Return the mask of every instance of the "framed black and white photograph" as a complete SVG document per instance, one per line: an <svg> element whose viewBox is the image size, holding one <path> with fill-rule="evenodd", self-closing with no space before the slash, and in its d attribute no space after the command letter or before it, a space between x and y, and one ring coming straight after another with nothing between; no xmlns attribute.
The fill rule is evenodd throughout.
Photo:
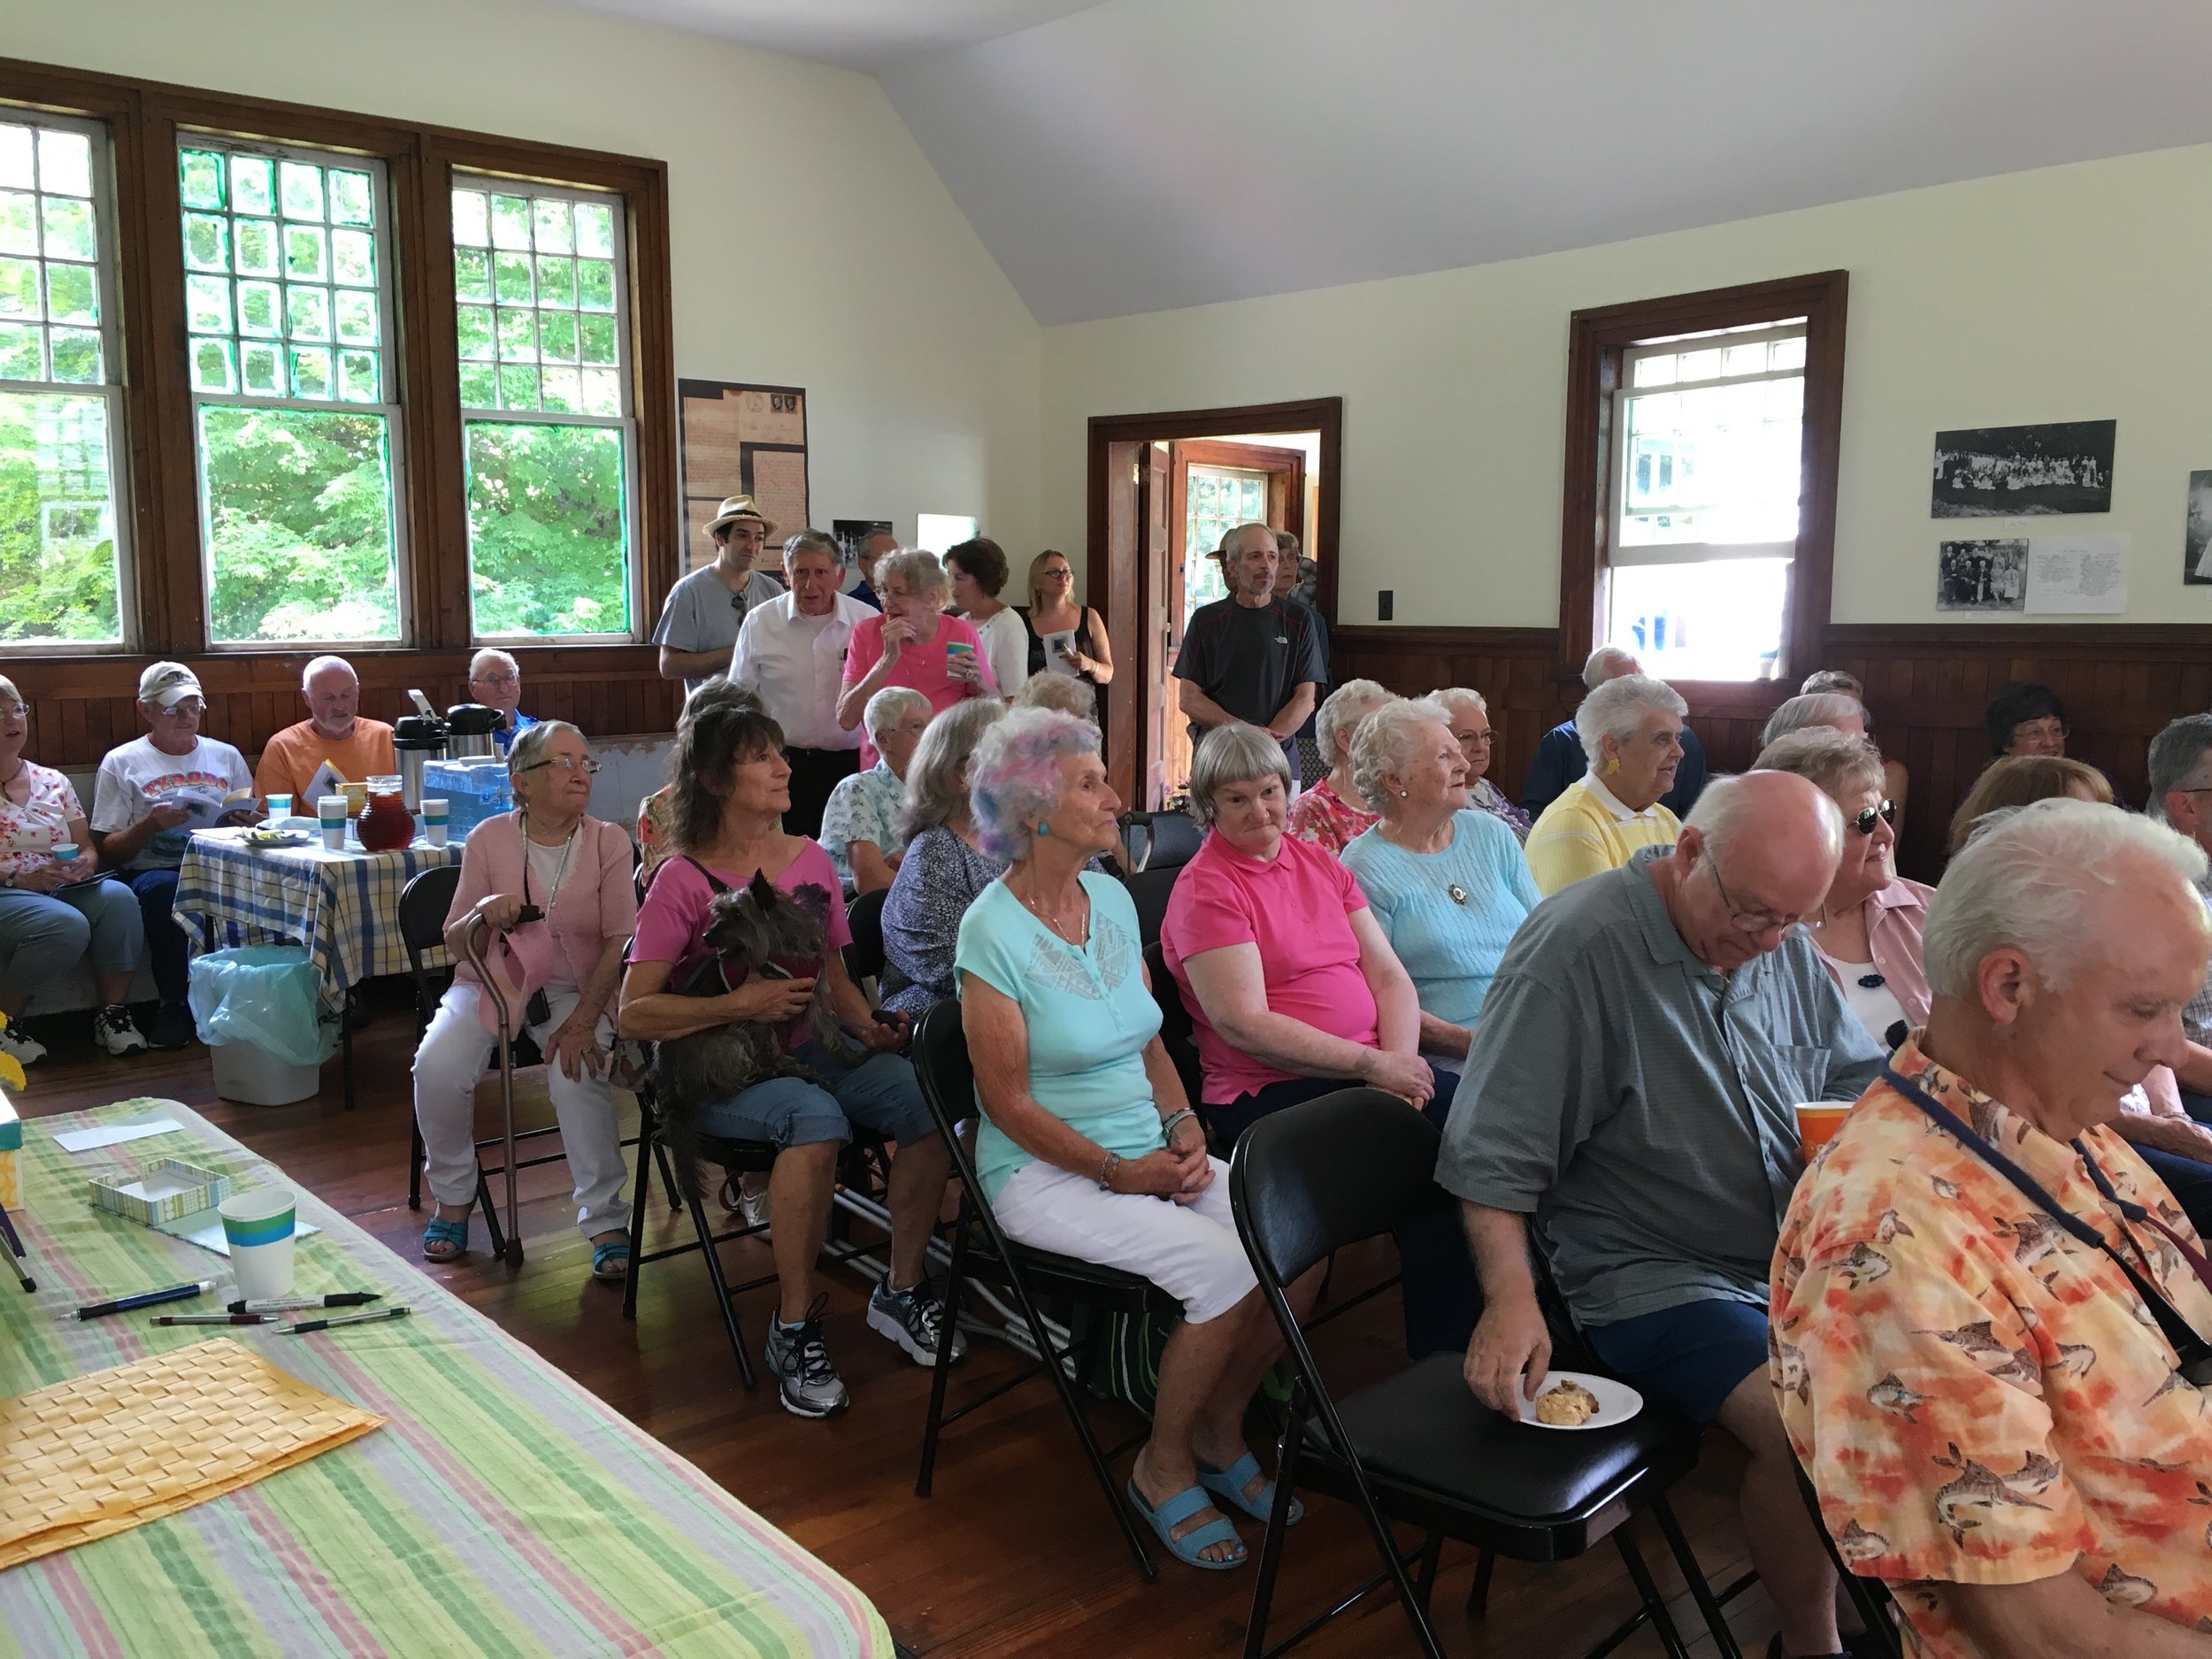
<svg viewBox="0 0 2212 1659"><path fill-rule="evenodd" d="M2185 546L2183 580L2185 585L2212 585L2212 561L2207 558L2212 551L2212 470L2190 472Z"/></svg>
<svg viewBox="0 0 2212 1659"><path fill-rule="evenodd" d="M1932 517L2010 517L2109 512L2117 422L2104 420L1939 432L1934 445Z"/></svg>
<svg viewBox="0 0 2212 1659"><path fill-rule="evenodd" d="M1936 609L1942 611L2021 611L2024 610L2028 541L2024 538L1947 541L1939 543Z"/></svg>

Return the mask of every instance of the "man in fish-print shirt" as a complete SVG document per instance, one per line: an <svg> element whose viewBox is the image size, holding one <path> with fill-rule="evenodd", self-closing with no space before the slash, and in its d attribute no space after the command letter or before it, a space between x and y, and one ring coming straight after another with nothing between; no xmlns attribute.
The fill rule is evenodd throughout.
<svg viewBox="0 0 2212 1659"><path fill-rule="evenodd" d="M1855 1570L1893 1585L1924 1659L2033 1659L2039 1655L2212 1656L2212 1402L2180 1372L2180 1357L2110 1250L2157 1290L2193 1331L2212 1338L2212 1267L2178 1205L2108 1124L2124 1091L2181 1050L2180 1011L2203 978L2210 928L2191 884L2206 871L2205 854L2169 830L2094 803L2054 799L2022 810L1955 858L1930 908L1923 944L1934 1002L1927 1027L1907 1041L1796 1188L1773 1263L1771 1370L1787 1432L1816 1487L1826 1527ZM2093 1248L1939 1119L1932 1105L1994 1149L2108 1247ZM2120 1202L2104 1198L2088 1159Z"/></svg>

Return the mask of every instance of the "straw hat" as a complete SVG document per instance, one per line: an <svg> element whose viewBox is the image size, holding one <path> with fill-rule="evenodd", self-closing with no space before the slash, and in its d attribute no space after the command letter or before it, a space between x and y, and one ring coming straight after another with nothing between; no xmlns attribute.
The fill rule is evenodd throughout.
<svg viewBox="0 0 2212 1659"><path fill-rule="evenodd" d="M741 518L751 518L763 524L765 539L774 540L777 526L760 512L752 497L746 495L736 495L725 499L721 503L717 515L705 527L710 535Z"/></svg>

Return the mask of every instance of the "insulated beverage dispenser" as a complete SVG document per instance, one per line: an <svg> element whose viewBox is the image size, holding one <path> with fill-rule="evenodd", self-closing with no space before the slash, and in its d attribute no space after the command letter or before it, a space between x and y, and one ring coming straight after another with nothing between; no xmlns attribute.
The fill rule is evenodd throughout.
<svg viewBox="0 0 2212 1659"><path fill-rule="evenodd" d="M415 715L400 718L395 724L394 747L397 760L404 804L411 813L419 814L424 793L424 773L426 764L446 756L448 744L447 723L434 716Z"/></svg>
<svg viewBox="0 0 2212 1659"><path fill-rule="evenodd" d="M478 703L461 703L448 709L445 722L447 729L447 755L452 759L495 758L498 753L495 736L503 719L499 710Z"/></svg>

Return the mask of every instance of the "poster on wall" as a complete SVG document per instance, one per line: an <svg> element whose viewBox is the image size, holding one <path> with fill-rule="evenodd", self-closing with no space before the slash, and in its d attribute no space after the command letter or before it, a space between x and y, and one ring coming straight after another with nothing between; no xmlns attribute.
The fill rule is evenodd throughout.
<svg viewBox="0 0 2212 1659"><path fill-rule="evenodd" d="M805 391L796 388L682 380L679 380L681 481L687 533L684 567L687 572L711 562L716 550L704 528L725 497L751 495L760 511L777 526L776 533L756 561L756 566L780 578L782 539L808 526L809 495Z"/></svg>
<svg viewBox="0 0 2212 1659"><path fill-rule="evenodd" d="M2188 585L2212 585L2212 561L2208 561L2208 554L2212 554L2212 470L2190 472L2182 580Z"/></svg>
<svg viewBox="0 0 2212 1659"><path fill-rule="evenodd" d="M1941 611L2024 611L2028 543L2024 538L1942 541L1938 551L1937 609Z"/></svg>
<svg viewBox="0 0 2212 1659"><path fill-rule="evenodd" d="M2130 536L2118 534L2086 537L2035 537L2029 541L2025 611L2031 615L2119 615L2126 610Z"/></svg>
<svg viewBox="0 0 2212 1659"><path fill-rule="evenodd" d="M2117 422L2104 420L1939 432L1934 443L1932 517L2012 517L2109 512Z"/></svg>
<svg viewBox="0 0 2212 1659"><path fill-rule="evenodd" d="M861 568L861 545L872 535L895 535L892 522L887 520L864 520L839 518L833 522L832 532L840 547L844 568L841 590L849 593L868 579L868 572Z"/></svg>

